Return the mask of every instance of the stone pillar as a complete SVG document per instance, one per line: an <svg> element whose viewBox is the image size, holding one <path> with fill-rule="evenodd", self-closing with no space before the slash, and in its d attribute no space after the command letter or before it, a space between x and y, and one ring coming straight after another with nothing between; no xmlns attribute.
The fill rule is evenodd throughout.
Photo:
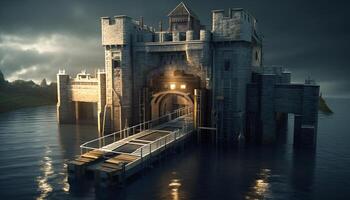
<svg viewBox="0 0 350 200"><path fill-rule="evenodd" d="M106 127L105 128L107 114L105 109L106 101L106 76L105 72L100 72L99 70L97 74L98 82L98 90L99 94L98 95L99 99L97 105L98 126L98 131L103 134L105 133Z"/></svg>
<svg viewBox="0 0 350 200"><path fill-rule="evenodd" d="M164 32L159 32L159 42L164 42L165 34Z"/></svg>
<svg viewBox="0 0 350 200"><path fill-rule="evenodd" d="M78 101L74 102L72 102L73 105L71 106L74 106L75 110L75 121L78 123L80 119L81 116L80 116L79 112L81 112L80 107L80 105Z"/></svg>
<svg viewBox="0 0 350 200"><path fill-rule="evenodd" d="M186 30L186 41L192 41L193 39L193 31L192 30L188 30L187 32Z"/></svg>
<svg viewBox="0 0 350 200"><path fill-rule="evenodd" d="M208 41L209 43L210 40L210 35L211 37L210 33L211 34L209 31L205 30L200 30L200 40L203 41Z"/></svg>
<svg viewBox="0 0 350 200"><path fill-rule="evenodd" d="M148 121L152 119L151 114L152 114L151 111L151 103L152 95L149 88L145 87L147 88L144 88L145 93L144 97L145 101L144 99L145 116L145 121Z"/></svg>
<svg viewBox="0 0 350 200"><path fill-rule="evenodd" d="M121 107L119 107L120 111L120 117L121 119L120 128L123 129L127 127L131 126L132 122L133 104L134 100L133 102L134 81L133 83L134 77L134 68L133 70L134 65L133 52L132 48L133 48L131 41L129 46L127 46L123 47L121 51L122 61L121 70L121 84L120 103Z"/></svg>
<svg viewBox="0 0 350 200"><path fill-rule="evenodd" d="M175 31L173 32L172 33L173 42L176 42L180 41L180 37L179 32Z"/></svg>
<svg viewBox="0 0 350 200"><path fill-rule="evenodd" d="M195 129L196 127L197 129L200 124L200 107L201 101L200 96L201 98L201 93L200 89L195 89L194 92L194 104L193 113L194 125Z"/></svg>
<svg viewBox="0 0 350 200"><path fill-rule="evenodd" d="M301 132L302 122L302 115L298 115L297 113L294 117L294 145L297 144L301 136L300 137Z"/></svg>
<svg viewBox="0 0 350 200"><path fill-rule="evenodd" d="M277 140L280 141L285 141L287 135L288 127L288 114L286 113L282 113L278 112L277 114L276 112L276 134L279 139Z"/></svg>
<svg viewBox="0 0 350 200"><path fill-rule="evenodd" d="M247 141L258 144L261 143L262 138L261 137L261 123L259 123L260 121L258 114L259 113L257 113L252 112L247 114L246 127L246 131L245 136Z"/></svg>
<svg viewBox="0 0 350 200"><path fill-rule="evenodd" d="M70 99L69 88L69 81L70 77L64 73L58 73L57 76L57 120L59 124L70 123L74 123L75 121L75 111L73 103Z"/></svg>
<svg viewBox="0 0 350 200"><path fill-rule="evenodd" d="M218 29L218 25L223 18L224 16L224 10L213 10L212 13L212 31L216 31Z"/></svg>
<svg viewBox="0 0 350 200"><path fill-rule="evenodd" d="M319 85L305 85L303 89L302 114L297 116L295 120L297 121L296 125L294 129L294 146L297 147L301 146L304 147L309 147L314 148L316 145L317 134L318 118L319 91Z"/></svg>
<svg viewBox="0 0 350 200"><path fill-rule="evenodd" d="M260 108L260 114L262 139L262 143L266 144L267 143L273 143L276 139L276 123L274 107L274 91L275 79L275 75L264 74L260 76L261 78L260 93L261 91Z"/></svg>

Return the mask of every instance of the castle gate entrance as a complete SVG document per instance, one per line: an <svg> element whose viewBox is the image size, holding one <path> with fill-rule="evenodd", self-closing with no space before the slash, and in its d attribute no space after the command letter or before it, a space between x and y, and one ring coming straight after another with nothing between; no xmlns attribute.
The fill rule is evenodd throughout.
<svg viewBox="0 0 350 200"><path fill-rule="evenodd" d="M172 112L177 109L188 106L193 106L194 103L190 93L186 93L178 91L165 91L154 94L151 103L152 120Z"/></svg>
<svg viewBox="0 0 350 200"><path fill-rule="evenodd" d="M173 71L169 71L153 75L150 81L149 85L152 93L151 104L151 118L154 119L172 112L173 111L182 107L194 105L194 89L200 88L200 77L191 74L187 74L181 70L175 70Z"/></svg>

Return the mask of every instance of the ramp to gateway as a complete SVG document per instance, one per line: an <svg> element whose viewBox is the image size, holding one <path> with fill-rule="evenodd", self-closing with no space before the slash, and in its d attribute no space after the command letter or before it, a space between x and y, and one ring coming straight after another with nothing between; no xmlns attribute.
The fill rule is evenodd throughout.
<svg viewBox="0 0 350 200"><path fill-rule="evenodd" d="M143 167L142 163L150 159L154 156L166 150L167 148L180 142L194 131L193 122L193 113L191 107L184 107L157 119L142 123L132 127L104 136L87 142L81 145L81 155L74 160L70 162L70 169L77 169L77 167L86 170L100 171L100 173L106 173L110 176L118 176L122 173L125 176L129 175Z"/></svg>

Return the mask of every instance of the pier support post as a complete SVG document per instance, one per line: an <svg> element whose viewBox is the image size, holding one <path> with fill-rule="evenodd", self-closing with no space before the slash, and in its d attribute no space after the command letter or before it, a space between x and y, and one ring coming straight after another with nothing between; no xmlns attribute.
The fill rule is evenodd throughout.
<svg viewBox="0 0 350 200"><path fill-rule="evenodd" d="M260 112L260 126L262 134L262 143L266 144L270 144L276 141L276 123L274 105L274 87L276 80L274 75L263 75L261 77L260 94L261 92L260 107L261 111Z"/></svg>
<svg viewBox="0 0 350 200"><path fill-rule="evenodd" d="M294 147L306 147L315 148L316 146L317 133L318 117L319 92L319 86L315 85L305 85L303 90L302 111L302 115L295 115L294 134Z"/></svg>
<svg viewBox="0 0 350 200"><path fill-rule="evenodd" d="M106 102L106 76L105 72L101 72L99 70L97 74L98 82L98 96L99 100L97 104L98 114L98 130L103 136L105 133L106 129L105 125L106 125L106 112L105 108Z"/></svg>
<svg viewBox="0 0 350 200"><path fill-rule="evenodd" d="M71 101L69 94L68 87L70 79L69 75L68 75L63 72L64 73L58 73L57 76L57 120L59 124L72 123L76 122L75 121L75 109L74 102Z"/></svg>

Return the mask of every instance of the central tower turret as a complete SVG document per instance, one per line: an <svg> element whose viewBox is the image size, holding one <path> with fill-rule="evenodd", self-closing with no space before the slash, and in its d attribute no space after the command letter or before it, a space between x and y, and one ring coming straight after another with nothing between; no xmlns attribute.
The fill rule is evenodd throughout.
<svg viewBox="0 0 350 200"><path fill-rule="evenodd" d="M190 9L182 2L177 6L168 14L169 20L169 31L172 32L180 32L193 31L194 39L196 39L199 37L199 33L201 29L203 29L199 19L194 12Z"/></svg>

